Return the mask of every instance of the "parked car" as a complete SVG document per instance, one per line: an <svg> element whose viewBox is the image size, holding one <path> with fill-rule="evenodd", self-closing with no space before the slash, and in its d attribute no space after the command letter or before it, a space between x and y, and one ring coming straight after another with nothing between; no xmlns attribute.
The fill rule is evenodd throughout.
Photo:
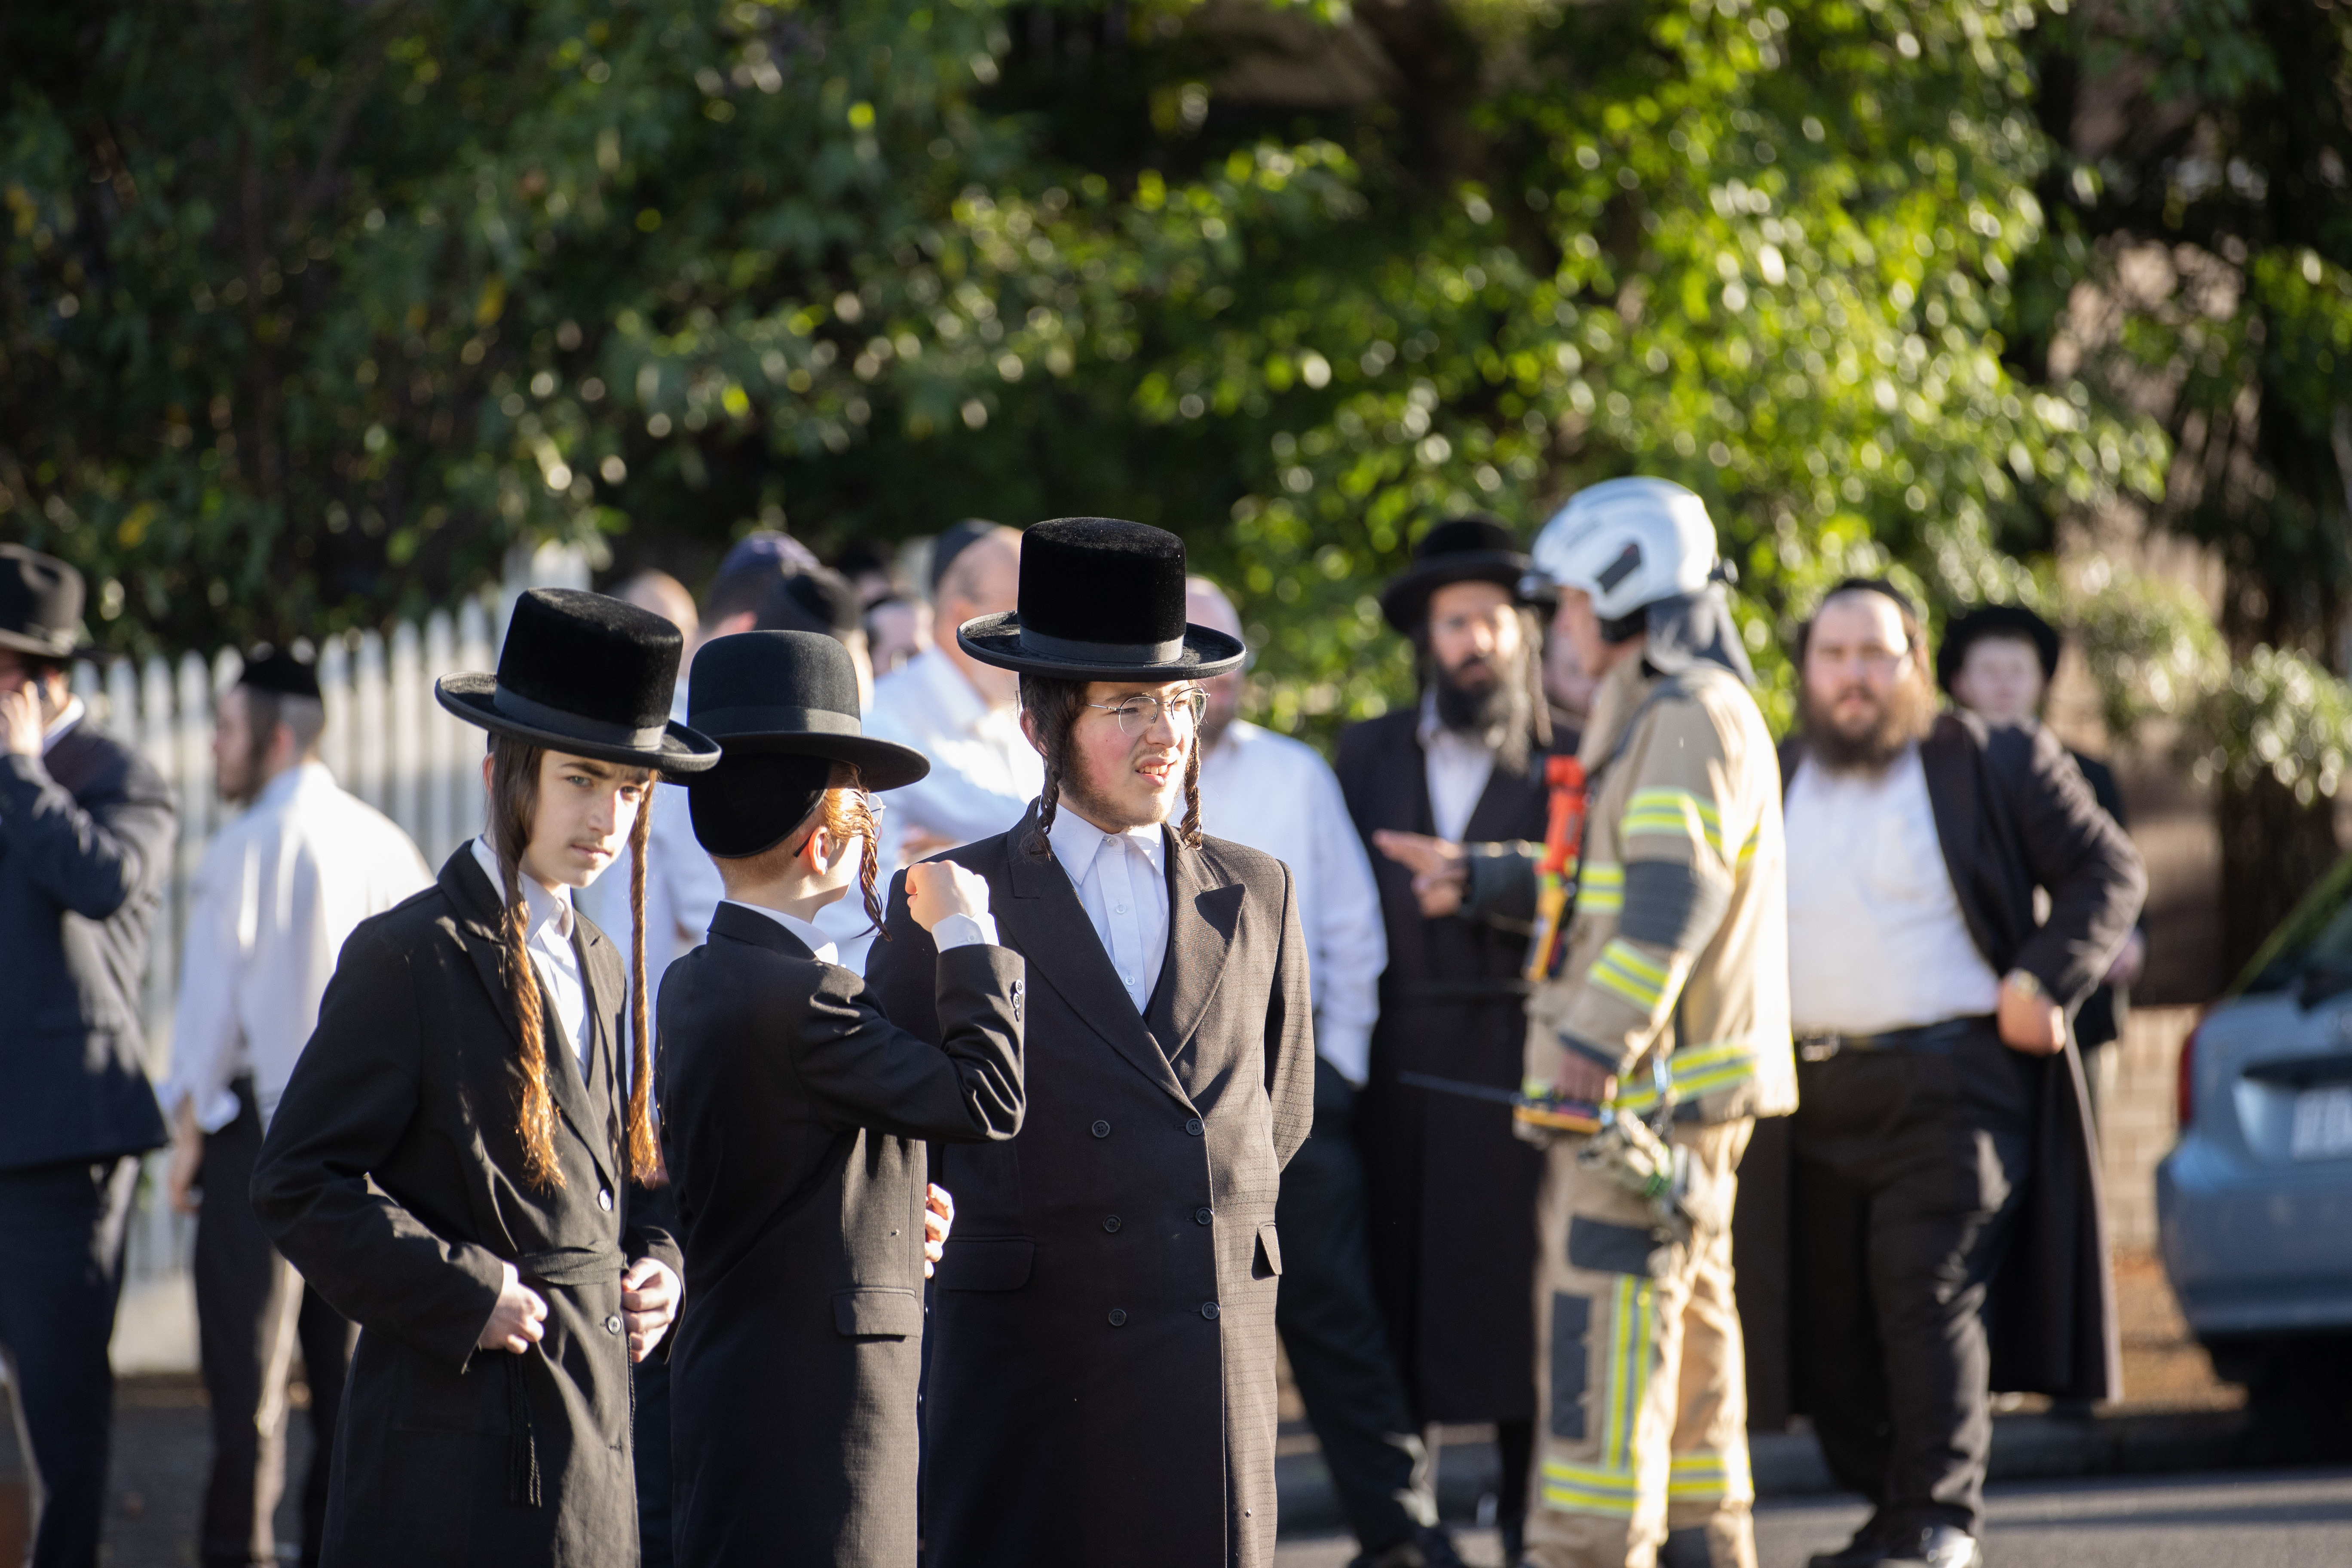
<svg viewBox="0 0 2352 1568"><path fill-rule="evenodd" d="M2340 1457L2352 1449L2352 857L2346 858L2305 898L2187 1039L2178 1068L2179 1140L2157 1172L2160 1254L2181 1310L2223 1379L2245 1384L2257 1419L2256 1441L2275 1458Z"/></svg>

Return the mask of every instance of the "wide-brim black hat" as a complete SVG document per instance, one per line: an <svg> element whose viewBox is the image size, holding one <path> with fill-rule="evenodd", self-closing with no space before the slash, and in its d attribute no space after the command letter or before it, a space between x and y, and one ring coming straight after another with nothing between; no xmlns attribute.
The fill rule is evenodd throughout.
<svg viewBox="0 0 2352 1568"><path fill-rule="evenodd" d="M1939 686L1948 694L1972 644L1989 637L2003 637L2028 642L2036 651L2045 683L2055 677L2062 646L2060 634L2048 621L2030 609L2016 605L1992 605L1972 609L1948 622L1937 651L1936 668Z"/></svg>
<svg viewBox="0 0 2352 1568"><path fill-rule="evenodd" d="M690 724L721 742L725 754L719 765L689 780L690 817L698 841L711 855L732 858L759 855L784 841L801 826L828 786L834 763L852 764L869 792L900 787L927 776L931 763L915 749L862 734L856 677L849 654L841 643L823 633L770 629L733 635L707 643L695 657L688 683Z"/></svg>
<svg viewBox="0 0 2352 1568"><path fill-rule="evenodd" d="M619 600L577 590L532 588L518 597L495 673L453 673L436 681L436 700L459 718L491 731L569 754L681 775L703 772L719 761L720 747L705 736L668 719L684 641L677 626L661 616Z"/></svg>
<svg viewBox="0 0 2352 1568"><path fill-rule="evenodd" d="M79 572L68 563L18 544L0 544L0 648L52 659L66 659L89 651L81 633L85 599L84 581Z"/></svg>
<svg viewBox="0 0 2352 1568"><path fill-rule="evenodd" d="M1078 518L1039 522L1023 534L1017 610L968 620L958 630L959 646L982 663L1028 675L1078 680L1163 682L1214 677L1241 665L1245 650L1239 638L1185 620L1185 553L1181 539L1167 531L1118 519Z"/></svg>
<svg viewBox="0 0 2352 1568"><path fill-rule="evenodd" d="M1380 599L1383 615L1394 630L1410 635L1425 620L1429 600L1438 588L1459 583L1483 580L1508 589L1516 601L1525 605L1548 606L1553 596L1534 577L1534 563L1505 524L1488 514L1475 514L1441 521L1430 528L1416 545L1412 564L1386 585Z"/></svg>

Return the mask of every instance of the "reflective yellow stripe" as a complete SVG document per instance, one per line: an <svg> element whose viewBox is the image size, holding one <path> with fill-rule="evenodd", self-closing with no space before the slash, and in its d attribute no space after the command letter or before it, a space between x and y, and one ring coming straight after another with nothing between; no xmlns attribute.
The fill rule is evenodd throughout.
<svg viewBox="0 0 2352 1568"><path fill-rule="evenodd" d="M1742 845L1738 859L1738 867L1744 868L1756 854L1760 843L1761 821L1760 817Z"/></svg>
<svg viewBox="0 0 2352 1568"><path fill-rule="evenodd" d="M1542 1505L1558 1510L1629 1518L1634 1513L1638 1497L1638 1481L1632 1469L1573 1465L1548 1458L1540 1466L1538 1492Z"/></svg>
<svg viewBox="0 0 2352 1568"><path fill-rule="evenodd" d="M1620 995L1646 1014L1655 1009L1663 994L1669 973L1622 938L1612 938L1588 973L1589 983Z"/></svg>
<svg viewBox="0 0 2352 1568"><path fill-rule="evenodd" d="M1651 1319L1654 1287L1645 1277L1620 1276L1615 1282L1610 1333L1611 1386L1606 1392L1601 1458L1612 1467L1631 1472L1633 1444L1650 1376L1653 1331Z"/></svg>
<svg viewBox="0 0 2352 1568"><path fill-rule="evenodd" d="M1690 1099L1737 1084L1754 1075L1758 1054L1747 1040L1695 1045L1674 1053L1668 1059L1669 1077L1677 1099ZM1655 1105L1659 1097L1654 1081L1646 1077L1627 1080L1623 1091L1609 1103L1613 1109L1639 1113Z"/></svg>
<svg viewBox="0 0 2352 1568"><path fill-rule="evenodd" d="M1622 912L1623 900L1624 868L1621 864L1593 863L1582 866L1579 874L1576 909L1579 913L1602 913L1614 914Z"/></svg>
<svg viewBox="0 0 2352 1568"><path fill-rule="evenodd" d="M1621 839L1628 840L1640 836L1673 837L1700 843L1712 849L1718 859L1724 857L1723 838L1719 817L1715 804L1684 789L1652 788L1635 792L1629 799L1619 830Z"/></svg>
<svg viewBox="0 0 2352 1568"><path fill-rule="evenodd" d="M1701 1450L1672 1457L1668 1490L1669 1499L1687 1500L1711 1500L1725 1499L1752 1500L1753 1487L1745 1450L1727 1456Z"/></svg>

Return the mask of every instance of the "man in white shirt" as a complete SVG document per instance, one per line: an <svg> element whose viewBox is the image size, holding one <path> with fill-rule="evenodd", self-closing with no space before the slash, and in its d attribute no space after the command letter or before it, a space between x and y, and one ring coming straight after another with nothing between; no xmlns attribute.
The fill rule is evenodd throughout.
<svg viewBox="0 0 2352 1568"><path fill-rule="evenodd" d="M1373 1293L1367 1247L1363 1167L1354 1142L1354 1100L1366 1079L1380 974L1388 958L1377 885L1334 773L1314 748L1238 718L1244 675L1236 670L1202 681L1209 700L1202 723L1201 811L1205 830L1276 856L1291 866L1308 955L1317 1051L1314 1120L1308 1140L1284 1172L1276 1212L1286 1266L1277 1306L1277 1327L1299 1392L1365 1563L1453 1564L1453 1549L1434 1528L1433 1469L1410 1413L1401 1373ZM1240 639L1241 619L1222 590L1196 576L1187 584L1187 619Z"/></svg>
<svg viewBox="0 0 2352 1568"><path fill-rule="evenodd" d="M969 619L1012 611L1017 600L1022 535L1015 530L987 523L962 523L943 532L934 549L932 645L877 683L867 732L921 752L933 762L929 777L895 794L881 826L884 872L944 849L1003 832L1017 822L1043 784L1043 765L1020 730L1016 677L974 658L957 644L957 628Z"/></svg>
<svg viewBox="0 0 2352 1568"><path fill-rule="evenodd" d="M1789 1311L1799 1407L1811 1415L1833 1476L1874 1502L1874 1513L1847 1548L1812 1558L1814 1568L1976 1564L1993 1387L2088 1400L2112 1396L2116 1352L2092 1141L2065 1016L2090 992L2128 934L2145 886L2138 858L2054 739L2041 729L1990 729L1969 713L1938 716L1919 622L1906 599L1882 580L1853 580L1832 590L1800 640L1800 731L1784 752L1791 1014L1801 1058L1792 1145ZM2037 887L2050 898L2046 920L2033 907Z"/></svg>
<svg viewBox="0 0 2352 1568"><path fill-rule="evenodd" d="M170 1077L160 1096L174 1129L169 1185L174 1207L198 1215L194 1269L203 1368L213 1421L214 1454L199 1548L206 1566L276 1563L272 1516L283 1488L287 1376L299 1339L310 1389L314 1455L304 1493L304 1562L316 1562L326 1498L329 1445L343 1384L351 1326L305 1285L268 1240L247 1198L251 1171L271 1114L316 1024L321 997L345 939L355 926L429 884L429 871L412 841L389 819L340 788L317 755L324 718L315 670L289 653L258 648L247 660L238 682L218 699L213 744L219 795L247 809L215 835L199 868L186 932Z"/></svg>

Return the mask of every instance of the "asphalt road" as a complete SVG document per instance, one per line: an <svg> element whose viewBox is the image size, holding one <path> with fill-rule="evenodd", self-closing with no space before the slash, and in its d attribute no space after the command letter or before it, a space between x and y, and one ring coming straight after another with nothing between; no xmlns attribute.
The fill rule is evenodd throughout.
<svg viewBox="0 0 2352 1568"><path fill-rule="evenodd" d="M1985 1543L1988 1568L2300 1568L2352 1563L2352 1470L2302 1470L2017 1484L1991 1490ZM1760 1568L1801 1568L1811 1552L1841 1546L1861 1521L1865 1510L1844 1498L1769 1501L1757 1512ZM1344 1568L1354 1551L1345 1537L1285 1542L1276 1553L1277 1568ZM1474 1531L1459 1538L1465 1560L1475 1568L1492 1568L1500 1559L1492 1531Z"/></svg>

